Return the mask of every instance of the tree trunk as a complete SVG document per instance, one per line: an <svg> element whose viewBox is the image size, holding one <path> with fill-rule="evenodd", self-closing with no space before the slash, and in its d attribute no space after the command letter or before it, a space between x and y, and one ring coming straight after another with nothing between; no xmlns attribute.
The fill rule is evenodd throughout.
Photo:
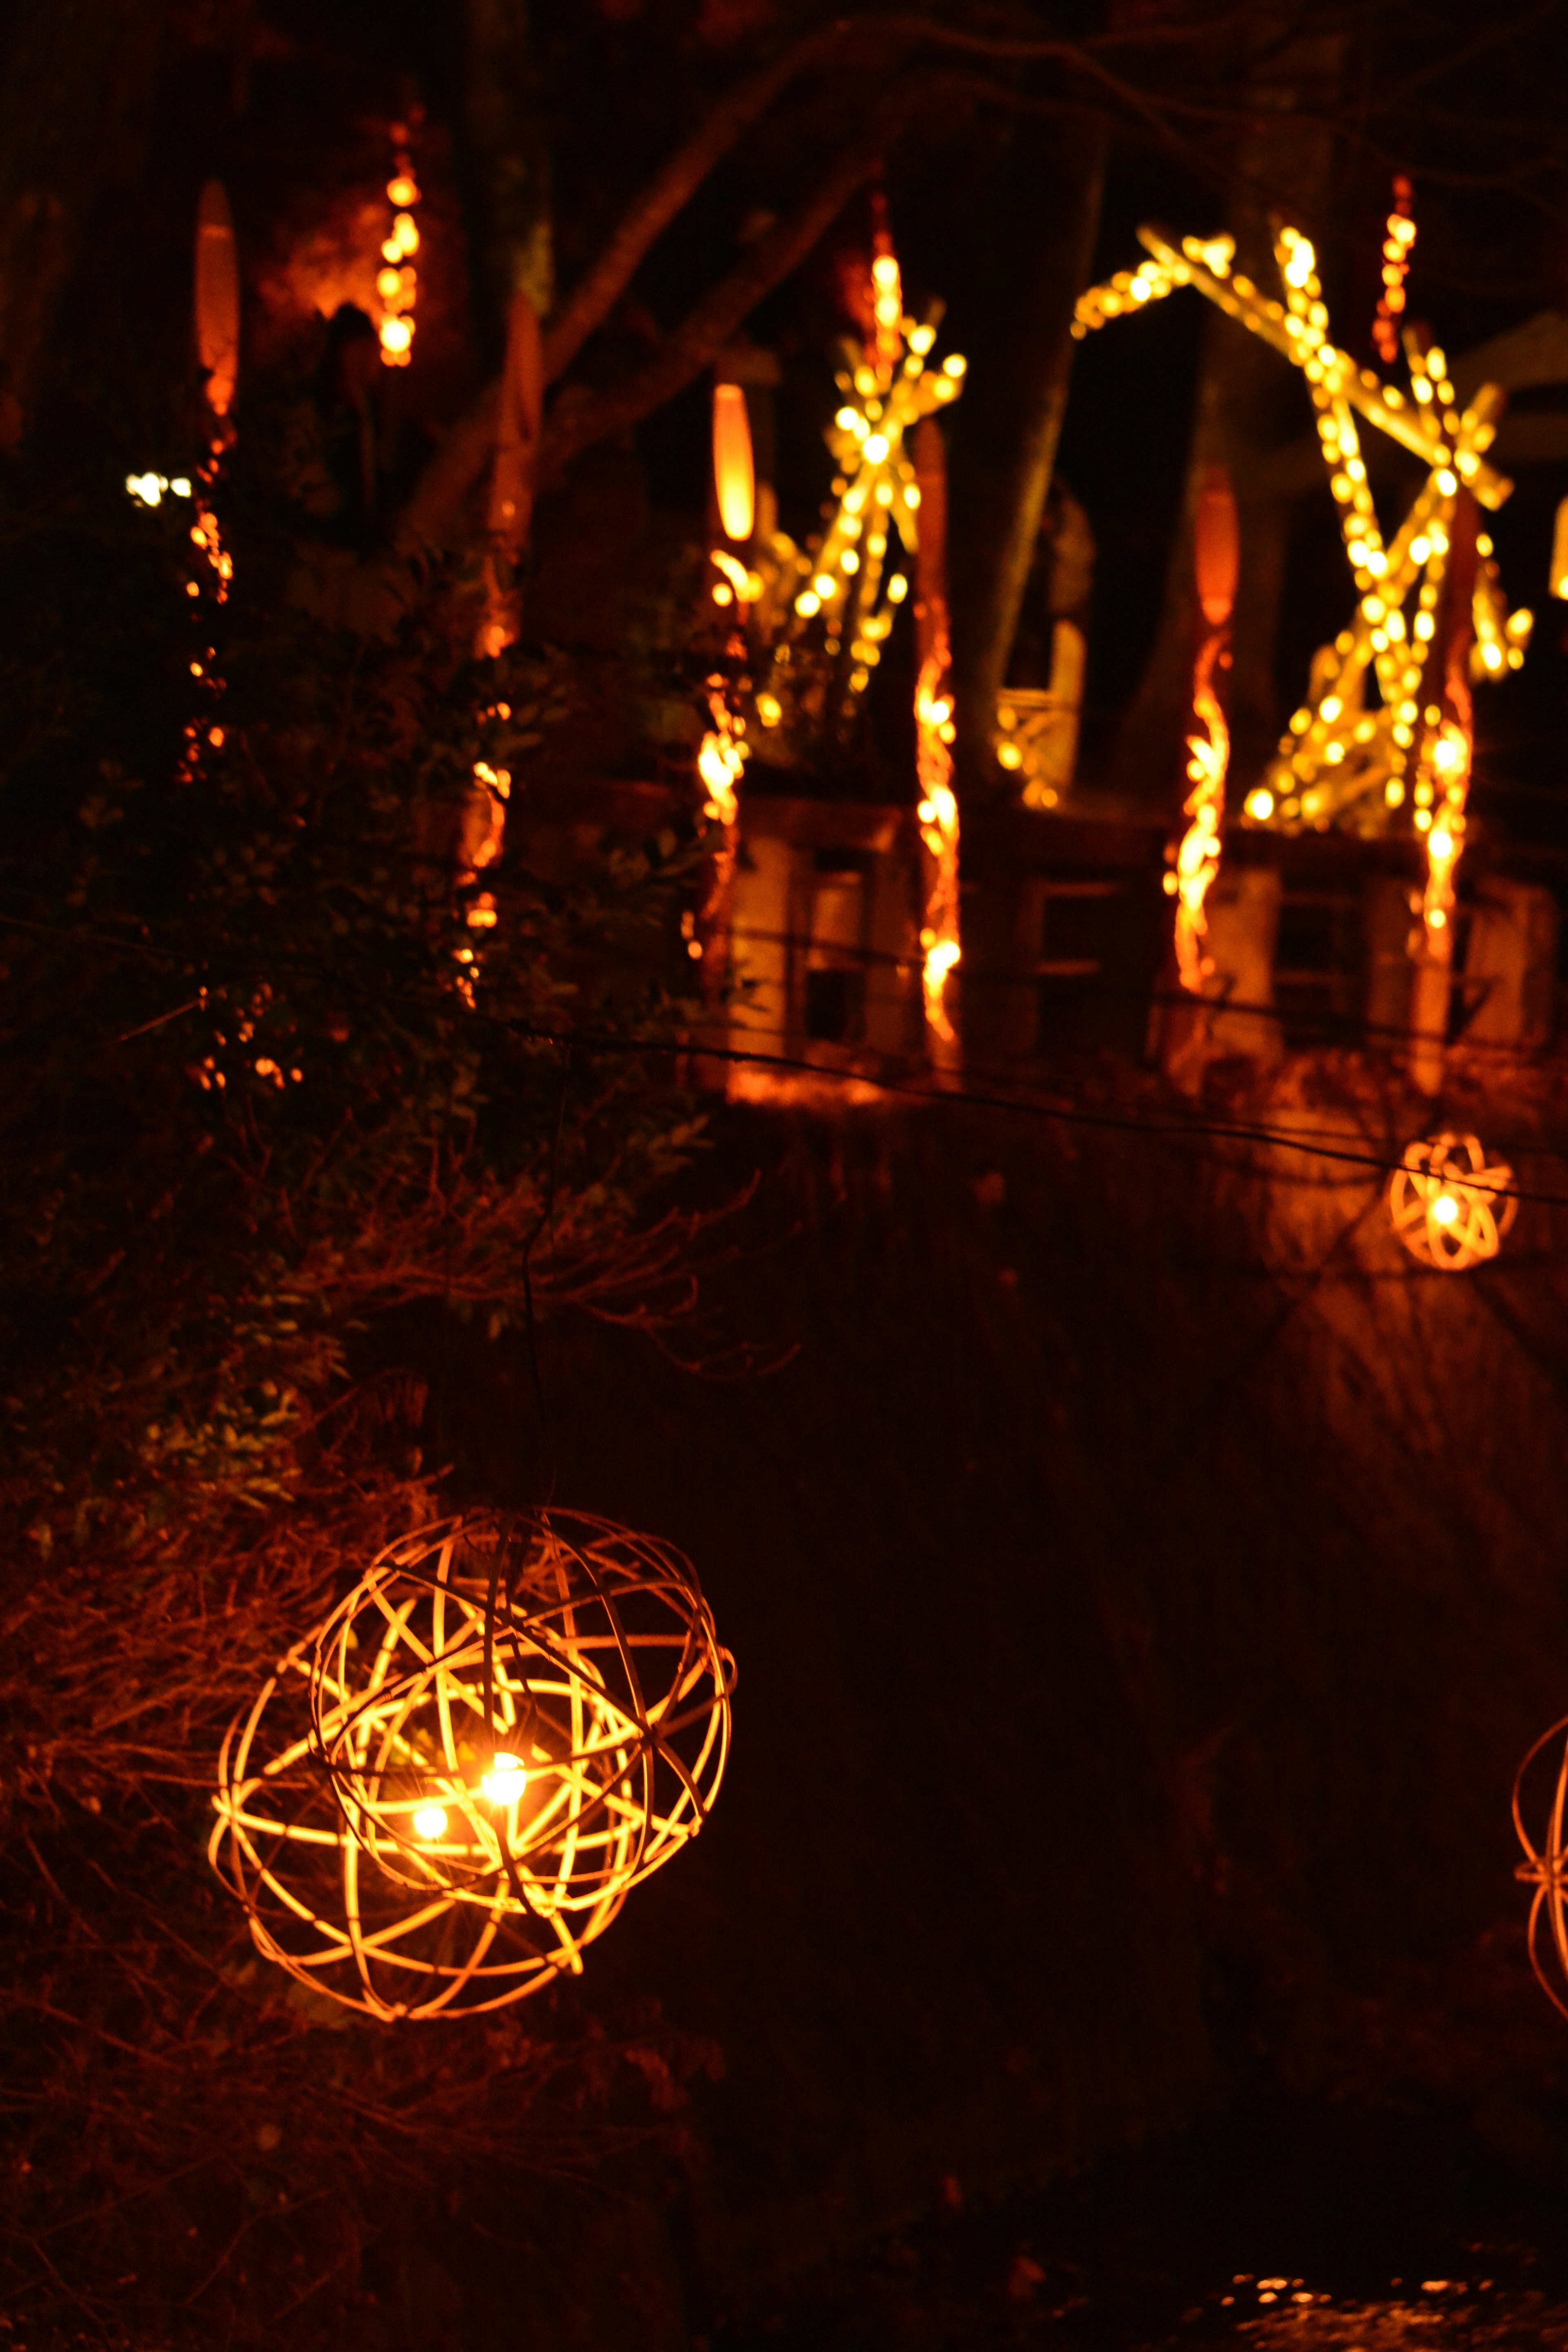
<svg viewBox="0 0 1568 2352"><path fill-rule="evenodd" d="M1154 646L1119 734L1109 779L1113 790L1162 804L1182 787L1182 747L1190 714L1193 662L1199 631L1194 581L1194 529L1205 475L1216 463L1229 473L1239 516L1241 556L1227 697L1231 739L1231 798L1238 804L1276 748L1279 722L1274 664L1293 501L1279 481L1278 455L1299 431L1300 400L1290 366L1258 338L1215 310L1204 334L1184 499ZM1279 205L1310 235L1329 201L1333 134L1322 121L1294 121L1291 110L1326 114L1337 89L1344 47L1342 36L1307 37L1273 55L1254 77L1250 95L1262 119L1245 135L1237 160L1237 192L1228 210L1237 268L1266 289L1278 282L1269 210ZM1267 16L1257 26L1259 46L1277 29Z"/></svg>
<svg viewBox="0 0 1568 2352"><path fill-rule="evenodd" d="M126 125L134 124L148 89L152 59L163 12L162 0L32 0L14 12L0 66L0 447L16 448L23 439L36 398L57 305L74 262L86 216L99 184L122 164Z"/></svg>
<svg viewBox="0 0 1568 2352"><path fill-rule="evenodd" d="M530 45L527 0L467 0L466 113L472 170L479 184L475 190L477 277L483 287L492 331L504 331L514 293L524 294L536 318L546 318L553 305L554 284L550 163Z"/></svg>
<svg viewBox="0 0 1568 2352"><path fill-rule="evenodd" d="M1019 131L1017 170L1010 175L1010 245L1022 262L1019 317L1007 356L1011 373L962 425L969 448L995 443L1005 454L997 466L971 457L965 466L966 559L954 607L954 662L962 789L968 798L994 793L1005 786L993 750L997 697L1005 676L1051 478L1066 404L1074 347L1070 334L1075 301L1089 280L1103 184L1108 133L1101 124L1085 121Z"/></svg>

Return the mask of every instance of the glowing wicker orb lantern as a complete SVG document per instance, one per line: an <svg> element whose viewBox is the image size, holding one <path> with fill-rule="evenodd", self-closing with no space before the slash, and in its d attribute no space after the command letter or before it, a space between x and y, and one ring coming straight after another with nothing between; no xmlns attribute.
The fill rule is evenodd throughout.
<svg viewBox="0 0 1568 2352"><path fill-rule="evenodd" d="M1528 1859L1517 1867L1518 1878L1535 1886L1527 1932L1531 1962L1540 1983L1555 2006L1568 2017L1568 1848L1564 1836L1564 1819L1568 1807L1568 1744L1564 1744L1539 1848L1525 1825L1526 1780L1542 1777L1532 1769L1568 1732L1568 1717L1553 1725L1529 1750L1515 1780L1512 1809L1515 1829Z"/></svg>
<svg viewBox="0 0 1568 2352"><path fill-rule="evenodd" d="M1394 1231L1410 1253L1424 1263L1443 1271L1463 1271L1495 1255L1516 1214L1517 1202L1509 1191L1513 1181L1512 1169L1500 1162L1490 1163L1478 1137L1447 1132L1407 1146L1403 1163L1389 1181L1388 1202Z"/></svg>
<svg viewBox="0 0 1568 2352"><path fill-rule="evenodd" d="M247 1909L258 1951L320 1992L383 2019L461 2014L500 2007L581 1968L581 1950L614 1920L629 1889L671 1858L704 1826L725 1768L734 1671L689 1563L668 1545L582 1515L479 1513L441 1523L391 1544L321 1628L286 1657L223 1745L210 1860Z"/></svg>

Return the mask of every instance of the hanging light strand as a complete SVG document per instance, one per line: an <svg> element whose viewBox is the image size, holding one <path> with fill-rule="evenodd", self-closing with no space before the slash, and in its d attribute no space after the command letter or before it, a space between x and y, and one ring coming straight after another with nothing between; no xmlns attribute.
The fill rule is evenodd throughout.
<svg viewBox="0 0 1568 2352"><path fill-rule="evenodd" d="M384 192L394 212L389 232L382 246L383 266L374 282L382 310L378 331L383 361L388 366L406 366L411 361L418 284L414 257L420 247L420 232L414 215L421 195L409 150L409 126L400 122L389 126L394 150L394 172Z"/></svg>

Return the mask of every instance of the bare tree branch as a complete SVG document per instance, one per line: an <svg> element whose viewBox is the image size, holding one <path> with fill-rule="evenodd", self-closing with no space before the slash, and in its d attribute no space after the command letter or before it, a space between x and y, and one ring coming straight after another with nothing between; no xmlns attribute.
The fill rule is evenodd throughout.
<svg viewBox="0 0 1568 2352"><path fill-rule="evenodd" d="M744 261L708 293L647 364L604 392L565 395L552 413L544 436L541 469L548 481L582 449L610 434L629 428L693 382L759 301L799 265L857 189L878 171L885 148L930 84L908 84L874 114L868 130L843 150L804 205L753 247Z"/></svg>
<svg viewBox="0 0 1568 2352"><path fill-rule="evenodd" d="M839 19L813 30L770 65L729 91L629 206L596 259L547 327L544 343L544 377L551 383L563 374L590 334L603 322L630 281L647 251L719 162L787 84L827 55L852 27L854 20Z"/></svg>

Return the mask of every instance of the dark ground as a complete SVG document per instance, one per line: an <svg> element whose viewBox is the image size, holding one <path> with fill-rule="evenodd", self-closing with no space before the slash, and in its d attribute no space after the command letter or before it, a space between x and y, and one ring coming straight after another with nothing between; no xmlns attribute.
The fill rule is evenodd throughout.
<svg viewBox="0 0 1568 2352"><path fill-rule="evenodd" d="M958 1109L822 1121L725 1114L704 1182L715 1199L760 1160L770 1176L740 1225L742 1262L716 1278L714 1338L801 1342L785 1368L756 1382L694 1381L631 1334L563 1326L542 1334L560 1498L660 1530L689 1550L741 1666L732 1771L710 1830L590 1955L584 2000L657 1996L670 2023L719 2043L725 2073L697 2091L687 2152L625 2244L657 2291L625 2342L845 2347L1201 2341L1240 2326L1320 2344L1563 2342L1561 2200L1568 2178L1568 2034L1527 1973L1508 1799L1518 1758L1563 1706L1561 1278L1548 1209L1527 1207L1500 1264L1463 1281L1420 1275L1386 1235L1373 1176L1281 1159L1268 1181L1202 1149ZM436 1381L443 1446L478 1494L538 1491L521 1353L461 1340ZM1288 1075L1268 1115L1342 1133L1416 1115L1348 1062ZM1551 1188L1554 1081L1490 1103L1458 1083L1455 1104ZM620 2342L605 2305L584 2342Z"/></svg>

